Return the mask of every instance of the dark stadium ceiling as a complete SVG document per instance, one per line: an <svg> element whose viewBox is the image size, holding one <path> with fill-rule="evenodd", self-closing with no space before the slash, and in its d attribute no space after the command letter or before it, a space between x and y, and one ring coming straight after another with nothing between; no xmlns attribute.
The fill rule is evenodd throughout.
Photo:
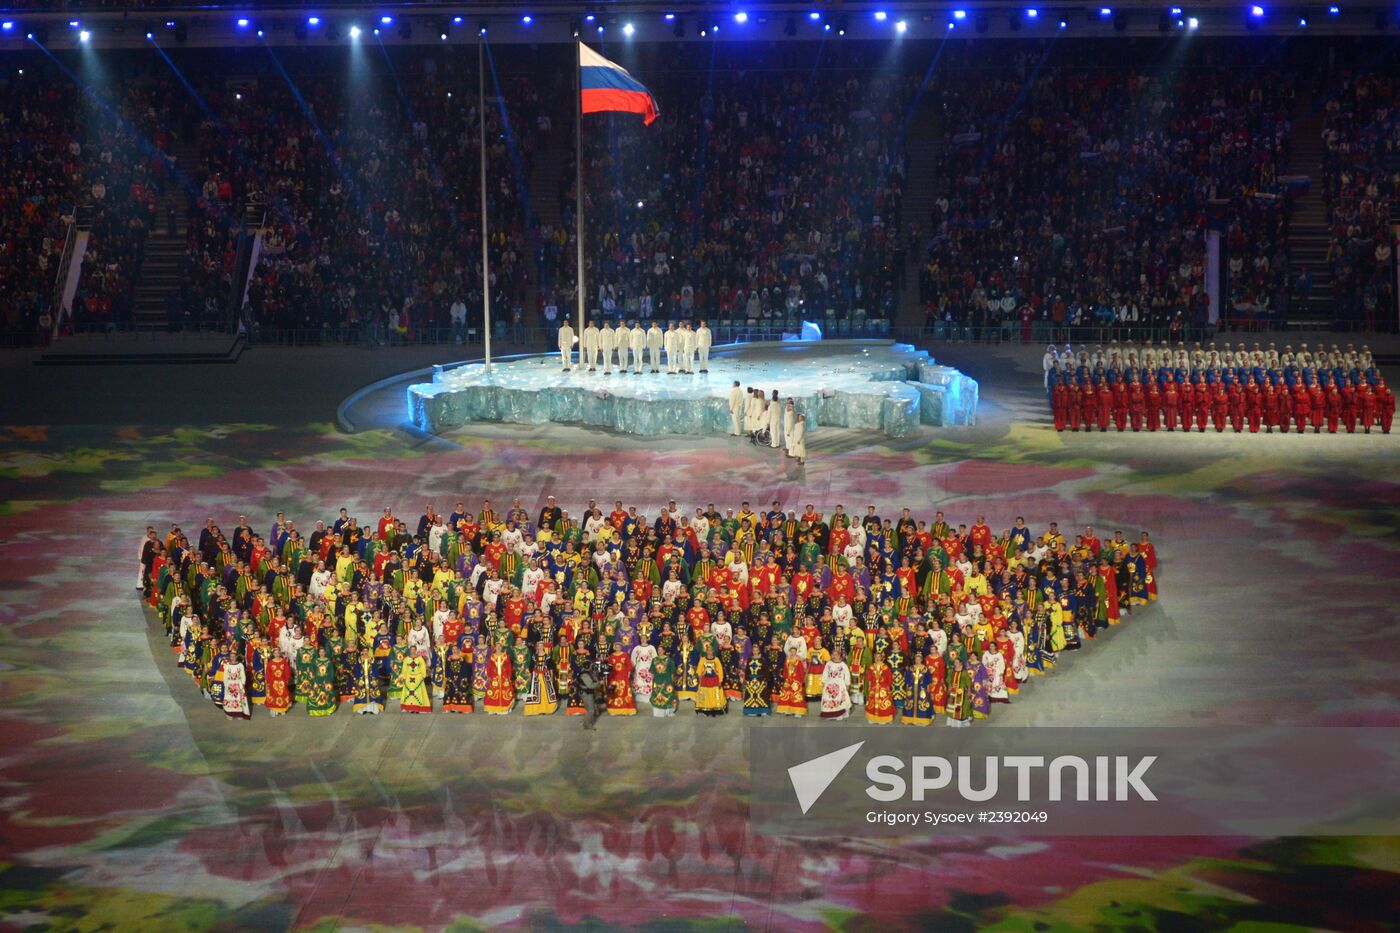
<svg viewBox="0 0 1400 933"><path fill-rule="evenodd" d="M1117 36L1372 35L1397 29L1400 7L1395 4L1164 3L1038 4L919 3L781 4L709 3L498 3L366 4L329 2L296 6L279 3L207 4L155 3L136 9L116 10L98 3L28 4L0 13L0 53L39 43L48 48L135 47L146 44L222 47L258 44L323 46L363 41L423 45L471 42L484 30L492 43L566 43L576 34L593 43L697 41L915 40L976 37L1034 39L1060 36L1113 38Z"/></svg>

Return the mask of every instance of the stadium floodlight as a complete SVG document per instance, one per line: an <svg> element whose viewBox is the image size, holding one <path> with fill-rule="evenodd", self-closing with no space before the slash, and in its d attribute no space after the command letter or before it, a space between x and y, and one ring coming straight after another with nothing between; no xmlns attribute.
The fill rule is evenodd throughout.
<svg viewBox="0 0 1400 933"><path fill-rule="evenodd" d="M389 25L393 23L393 17L389 15L382 15L380 18L380 23L383 25Z"/></svg>
<svg viewBox="0 0 1400 933"><path fill-rule="evenodd" d="M672 13L666 13L663 17L665 21L670 22L674 21L676 18L676 14Z"/></svg>
<svg viewBox="0 0 1400 933"><path fill-rule="evenodd" d="M1028 8L1026 11L1026 17L1030 19L1036 19L1038 16L1038 9L1034 8Z"/></svg>
<svg viewBox="0 0 1400 933"><path fill-rule="evenodd" d="M630 22L624 23L623 29L624 35L629 37L633 35L635 31L635 26ZM599 31L602 32L602 27L599 27Z"/></svg>
<svg viewBox="0 0 1400 933"><path fill-rule="evenodd" d="M812 11L808 14L810 21L816 22L821 20L821 13L818 11Z"/></svg>
<svg viewBox="0 0 1400 933"><path fill-rule="evenodd" d="M528 26L533 23L533 19L531 15L526 14L522 16L521 20L522 24Z"/></svg>
<svg viewBox="0 0 1400 933"><path fill-rule="evenodd" d="M148 40L154 40L154 34L149 31L145 33L145 38Z"/></svg>
<svg viewBox="0 0 1400 933"><path fill-rule="evenodd" d="M1340 6L1333 5L1328 8L1328 14L1334 16L1339 15L1340 11Z"/></svg>
<svg viewBox="0 0 1400 933"><path fill-rule="evenodd" d="M1108 18L1112 16L1113 12L1111 8L1107 7L1102 7L1099 11L1099 16L1102 18Z"/></svg>
<svg viewBox="0 0 1400 933"><path fill-rule="evenodd" d="M881 10L875 12L874 15L875 20L879 22L883 22L887 19L887 15L888 15L886 11Z"/></svg>
<svg viewBox="0 0 1400 933"><path fill-rule="evenodd" d="M900 20L895 23L896 32L902 34L907 31L907 22L904 20Z"/></svg>
<svg viewBox="0 0 1400 933"><path fill-rule="evenodd" d="M1195 17L1190 17L1187 21L1187 28L1192 31L1197 30L1199 26L1199 20Z"/></svg>
<svg viewBox="0 0 1400 933"><path fill-rule="evenodd" d="M2 23L0 23L0 28L7 32L12 31L14 27L14 21L5 21Z"/></svg>
<svg viewBox="0 0 1400 933"><path fill-rule="evenodd" d="M955 9L952 14L954 19L960 21L965 19L967 15L966 11L961 9Z"/></svg>
<svg viewBox="0 0 1400 933"><path fill-rule="evenodd" d="M316 16L311 16L307 18L307 25L314 27L320 25L320 18Z"/></svg>
<svg viewBox="0 0 1400 933"><path fill-rule="evenodd" d="M88 43L91 37L91 33L87 30L81 30L79 33L79 41L84 44Z"/></svg>
<svg viewBox="0 0 1400 933"><path fill-rule="evenodd" d="M250 23L249 19L245 18L239 18L237 21L237 26L241 29L247 29Z"/></svg>
<svg viewBox="0 0 1400 933"><path fill-rule="evenodd" d="M1260 18L1264 16L1265 12L1263 7L1259 5L1252 5L1250 8L1250 15L1256 18Z"/></svg>
<svg viewBox="0 0 1400 933"><path fill-rule="evenodd" d="M349 29L349 35L351 39L358 39L361 34L361 29L356 25L352 25Z"/></svg>
<svg viewBox="0 0 1400 933"><path fill-rule="evenodd" d="M1061 30L1066 30L1068 26L1068 22L1064 19L1061 19L1058 24L1058 28Z"/></svg>
<svg viewBox="0 0 1400 933"><path fill-rule="evenodd" d="M748 19L748 14L744 11L740 11L734 14L734 18L735 22L742 24L746 23Z"/></svg>

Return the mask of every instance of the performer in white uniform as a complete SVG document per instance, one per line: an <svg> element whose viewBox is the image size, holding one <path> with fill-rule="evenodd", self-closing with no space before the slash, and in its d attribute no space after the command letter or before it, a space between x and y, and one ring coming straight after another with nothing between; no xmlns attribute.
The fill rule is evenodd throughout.
<svg viewBox="0 0 1400 933"><path fill-rule="evenodd" d="M667 364L667 374L674 374L678 372L679 339L679 332L675 321L671 321L669 327L665 333L664 342Z"/></svg>
<svg viewBox="0 0 1400 933"><path fill-rule="evenodd" d="M581 350L579 361L581 367L586 364L590 372L595 371L595 353L598 345L599 335L599 330L594 322L589 321L583 330L580 346Z"/></svg>
<svg viewBox="0 0 1400 933"><path fill-rule="evenodd" d="M680 371L685 374L693 374L694 344L694 333L689 322L683 322L679 332L680 366Z"/></svg>
<svg viewBox="0 0 1400 933"><path fill-rule="evenodd" d="M633 374L642 374L643 360L643 353L647 340L647 334L636 321L628 331L629 344L632 356Z"/></svg>
<svg viewBox="0 0 1400 933"><path fill-rule="evenodd" d="M785 440L785 448L787 445L787 440L791 437L797 414L794 399L788 397L783 414L783 436Z"/></svg>
<svg viewBox="0 0 1400 933"><path fill-rule="evenodd" d="M612 328L610 322L605 322L599 333L598 344L598 349L601 360L601 366L605 375L611 374L613 353L616 343L616 334Z"/></svg>
<svg viewBox="0 0 1400 933"><path fill-rule="evenodd" d="M781 447L782 407L777 390L773 390L771 398L768 403L766 413L770 447L776 449Z"/></svg>
<svg viewBox="0 0 1400 933"><path fill-rule="evenodd" d="M646 333L646 343L650 364L650 372L655 374L660 372L661 353L664 345L664 333L657 322L653 320Z"/></svg>
<svg viewBox="0 0 1400 933"><path fill-rule="evenodd" d="M806 428L806 419L804 414L798 414L792 434L788 439L788 454L796 459L800 465L805 462L806 454L805 438Z"/></svg>
<svg viewBox="0 0 1400 933"><path fill-rule="evenodd" d="M729 394L729 409L731 421L731 436L742 436L742 430L741 419L743 414L744 400L744 394L738 381L734 381Z"/></svg>
<svg viewBox="0 0 1400 933"><path fill-rule="evenodd" d="M695 333L695 345L698 357L699 373L708 373L708 363L710 350L712 343L712 334L705 321L701 320L698 328Z"/></svg>
<svg viewBox="0 0 1400 933"><path fill-rule="evenodd" d="M574 332L569 322L566 319L558 331L558 348L561 354L563 367L563 371L567 372L571 370L574 338Z"/></svg>

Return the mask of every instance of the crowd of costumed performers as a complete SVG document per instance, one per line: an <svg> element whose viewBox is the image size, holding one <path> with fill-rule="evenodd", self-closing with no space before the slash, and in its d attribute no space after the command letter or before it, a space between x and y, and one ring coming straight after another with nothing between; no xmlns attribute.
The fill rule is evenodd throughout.
<svg viewBox="0 0 1400 933"><path fill-rule="evenodd" d="M486 500L474 514L460 500L446 516L429 505L411 526L387 508L375 524L361 524L346 508L304 535L282 512L263 537L241 516L229 536L210 517L192 542L177 524L163 537L148 527L140 548L139 587L163 627L175 660L208 699L232 718L248 718L255 707L277 717L300 705L313 718L347 709L376 715L395 701L402 712L599 715L673 717L684 702L700 714L846 719L857 706L872 723L967 725L1009 702L1060 659L1157 597L1158 555L1146 531L1132 542L1119 530L1103 541L1090 526L1070 540L1054 522L1035 530L1020 517L998 534L980 514L971 526L899 512L794 511L701 507L688 516L672 500L651 519L618 499L607 513L594 500L575 518L550 497L533 517L519 503L499 512Z"/></svg>
<svg viewBox="0 0 1400 933"><path fill-rule="evenodd" d="M1223 345L1159 347L1144 345L1097 347L1094 351L1048 348L1043 359L1047 396L1057 431L1167 431L1188 431L1279 432L1371 433L1373 427L1389 435L1395 411L1395 398L1366 346L1310 350L1305 343L1297 353L1289 344L1280 353L1272 342L1267 348Z"/></svg>

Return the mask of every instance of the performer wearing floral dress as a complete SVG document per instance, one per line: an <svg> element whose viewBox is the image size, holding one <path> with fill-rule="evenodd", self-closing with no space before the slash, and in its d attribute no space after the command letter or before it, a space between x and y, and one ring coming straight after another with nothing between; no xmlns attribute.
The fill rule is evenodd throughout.
<svg viewBox="0 0 1400 933"><path fill-rule="evenodd" d="M622 642L616 642L612 653L608 659L608 671L606 683L606 707L608 714L616 716L631 716L636 714L636 709L631 680L633 671L630 659L623 649Z"/></svg>
<svg viewBox="0 0 1400 933"><path fill-rule="evenodd" d="M781 685L775 704L775 712L782 714L796 716L806 716L808 709L806 694L806 665L796 648L789 648Z"/></svg>
<svg viewBox="0 0 1400 933"><path fill-rule="evenodd" d="M385 700L385 688L379 676L377 662L372 652L365 651L359 657L355 682L355 694L352 704L352 711L362 715L376 715L383 711Z"/></svg>
<svg viewBox="0 0 1400 933"><path fill-rule="evenodd" d="M470 713L473 709L473 699L472 684L473 680L472 649L469 642L465 650L452 643L448 649L444 663L443 686L443 711L458 713Z"/></svg>
<svg viewBox="0 0 1400 933"><path fill-rule="evenodd" d="M271 651L271 655L266 671L267 693L264 706L272 716L283 716L290 707L292 700L290 684L292 675L291 663L282 655L281 650L274 646Z"/></svg>
<svg viewBox="0 0 1400 933"><path fill-rule="evenodd" d="M695 701L696 713L711 716L724 715L727 711L728 698L724 691L723 666L721 662L716 656L712 643L706 643L705 654L697 663L696 667L699 686Z"/></svg>
<svg viewBox="0 0 1400 933"><path fill-rule="evenodd" d="M498 643L487 663L487 681L483 704L485 711L490 714L502 715L510 713L515 701L514 682L512 663L503 646Z"/></svg>
<svg viewBox="0 0 1400 933"><path fill-rule="evenodd" d="M893 690L893 671L885 660L884 652L877 650L867 673L867 687L865 697L865 711L868 722L879 724L887 724L893 721L894 713Z"/></svg>
<svg viewBox="0 0 1400 933"><path fill-rule="evenodd" d="M850 692L850 671L844 660L844 651L838 647L824 667L822 676L821 719L847 719L852 703Z"/></svg>
<svg viewBox="0 0 1400 933"><path fill-rule="evenodd" d="M306 665L309 670L306 705L309 714L314 717L321 717L331 715L335 712L338 704L334 681L334 664L324 649L320 649Z"/></svg>
<svg viewBox="0 0 1400 933"><path fill-rule="evenodd" d="M652 669L657 652L653 646L643 642L632 649L630 659L634 669L633 680L634 694L636 699L643 700L650 700L654 687L654 673Z"/></svg>
<svg viewBox="0 0 1400 933"><path fill-rule="evenodd" d="M244 665L235 657L227 662L224 667L224 679L223 710L229 718L246 720L250 718L249 704L245 689L246 681Z"/></svg>

